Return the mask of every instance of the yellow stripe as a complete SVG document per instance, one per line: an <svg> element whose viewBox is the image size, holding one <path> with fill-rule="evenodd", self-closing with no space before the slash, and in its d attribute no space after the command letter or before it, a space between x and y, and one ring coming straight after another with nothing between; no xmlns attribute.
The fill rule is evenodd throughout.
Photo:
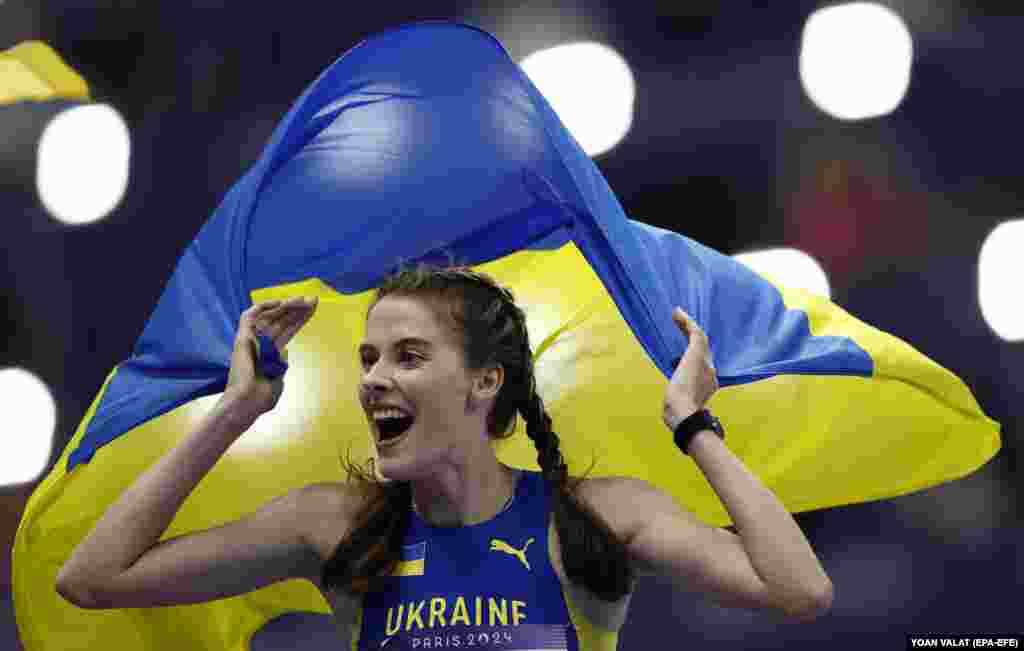
<svg viewBox="0 0 1024 651"><path fill-rule="evenodd" d="M416 559L418 560L406 561L399 561L398 565L392 575L393 576L420 576L424 575L424 559Z"/></svg>
<svg viewBox="0 0 1024 651"><path fill-rule="evenodd" d="M761 274L779 290L787 308L804 311L808 317L811 334L815 336L833 336L846 337L852 340L869 354L875 364L874 377L898 378L932 394L946 404L961 411L963 415L981 420L997 431L999 425L983 413L970 391L962 381L952 373L918 351L901 339L863 323L825 297L804 290L783 286L766 274Z"/></svg>
<svg viewBox="0 0 1024 651"><path fill-rule="evenodd" d="M56 52L43 42L37 41L28 41L0 53L0 104L26 100L42 100L58 97L86 101L90 99L88 85L78 73L66 64Z"/></svg>

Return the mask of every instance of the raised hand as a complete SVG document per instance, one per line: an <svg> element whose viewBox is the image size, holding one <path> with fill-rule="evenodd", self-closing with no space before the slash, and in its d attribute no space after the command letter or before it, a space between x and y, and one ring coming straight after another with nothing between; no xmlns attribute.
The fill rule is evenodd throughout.
<svg viewBox="0 0 1024 651"><path fill-rule="evenodd" d="M283 391L284 381L283 375L272 380L265 377L259 370L259 346L258 335L263 334L271 338L282 358L287 361L287 346L290 341L312 316L318 304L316 297L307 300L302 297L296 297L283 301L277 300L254 305L242 313L232 355L228 381L221 399L236 420L250 426L257 418L275 407Z"/></svg>
<svg viewBox="0 0 1024 651"><path fill-rule="evenodd" d="M663 418L669 429L674 429L676 425L688 416L701 409L719 387L715 368L712 360L707 336L694 320L680 308L676 307L672 315L673 319L688 338L689 344L671 378L667 388L663 410Z"/></svg>

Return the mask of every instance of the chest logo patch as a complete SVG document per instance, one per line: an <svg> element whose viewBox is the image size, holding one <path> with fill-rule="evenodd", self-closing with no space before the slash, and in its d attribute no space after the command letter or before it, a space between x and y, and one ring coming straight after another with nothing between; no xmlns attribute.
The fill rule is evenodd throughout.
<svg viewBox="0 0 1024 651"><path fill-rule="evenodd" d="M504 541L499 539L492 539L490 542L490 550L503 552L518 558L528 570L532 569L526 557L526 550L536 539L531 537L527 541L521 550L513 547Z"/></svg>

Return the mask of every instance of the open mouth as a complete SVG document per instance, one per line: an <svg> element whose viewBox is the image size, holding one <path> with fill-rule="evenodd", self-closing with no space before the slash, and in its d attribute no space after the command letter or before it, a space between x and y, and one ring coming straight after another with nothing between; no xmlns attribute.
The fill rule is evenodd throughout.
<svg viewBox="0 0 1024 651"><path fill-rule="evenodd" d="M414 422L413 417L402 417L400 418L384 418L376 421L380 442L388 442L396 440L406 433Z"/></svg>

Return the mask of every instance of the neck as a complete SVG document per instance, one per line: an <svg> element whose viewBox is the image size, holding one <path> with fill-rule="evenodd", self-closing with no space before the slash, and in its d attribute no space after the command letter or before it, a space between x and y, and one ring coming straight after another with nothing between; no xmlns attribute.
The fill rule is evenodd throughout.
<svg viewBox="0 0 1024 651"><path fill-rule="evenodd" d="M515 490L518 471L499 462L492 452L483 459L444 463L431 477L412 481L413 508L426 522L437 527L455 527L478 524L492 519L504 509Z"/></svg>

